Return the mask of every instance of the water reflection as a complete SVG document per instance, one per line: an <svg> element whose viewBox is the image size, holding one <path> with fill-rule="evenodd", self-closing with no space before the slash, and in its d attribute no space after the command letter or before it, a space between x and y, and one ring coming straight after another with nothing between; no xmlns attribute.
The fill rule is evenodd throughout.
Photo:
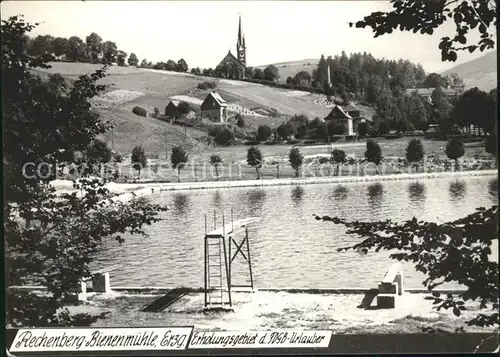
<svg viewBox="0 0 500 357"><path fill-rule="evenodd" d="M222 199L221 198L221 194L219 190L218 190L214 192L213 199L213 204L216 208L220 208L221 206Z"/></svg>
<svg viewBox="0 0 500 357"><path fill-rule="evenodd" d="M301 202L304 194L304 190L302 187L298 186L297 186L293 188L292 193L292 199L295 205L299 205Z"/></svg>
<svg viewBox="0 0 500 357"><path fill-rule="evenodd" d="M189 207L189 200L187 195L185 194L175 194L174 197L174 206L176 211L181 215L185 215Z"/></svg>
<svg viewBox="0 0 500 357"><path fill-rule="evenodd" d="M408 191L410 200L414 202L418 202L423 203L424 200L425 202L426 194L426 188L424 184L418 182L414 182L408 185Z"/></svg>
<svg viewBox="0 0 500 357"><path fill-rule="evenodd" d="M349 191L346 187L342 186L339 186L334 190L333 195L336 200L344 200L347 198Z"/></svg>
<svg viewBox="0 0 500 357"><path fill-rule="evenodd" d="M452 201L456 201L461 199L465 196L466 192L466 183L463 181L456 181L451 183L450 184L449 189L450 197Z"/></svg>
<svg viewBox="0 0 500 357"><path fill-rule="evenodd" d="M368 186L367 190L368 200L370 204L376 206L380 206L380 205L382 201L384 191L383 189L383 185L379 183L375 183Z"/></svg>
<svg viewBox="0 0 500 357"><path fill-rule="evenodd" d="M488 184L488 191L489 193L492 197L495 202L498 202L498 179L492 179Z"/></svg>
<svg viewBox="0 0 500 357"><path fill-rule="evenodd" d="M262 208L266 198L266 192L262 189L252 189L248 194L248 198L249 206L252 211L255 210L259 211L263 209Z"/></svg>

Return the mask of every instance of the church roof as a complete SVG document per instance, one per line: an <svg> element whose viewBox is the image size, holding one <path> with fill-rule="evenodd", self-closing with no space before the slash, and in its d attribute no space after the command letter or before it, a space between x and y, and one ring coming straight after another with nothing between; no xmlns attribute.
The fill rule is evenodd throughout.
<svg viewBox="0 0 500 357"><path fill-rule="evenodd" d="M228 60L232 62L234 62L241 66L245 67L243 63L236 58L231 52L230 50L229 50L227 55L224 58L219 64L219 66L221 66L225 64Z"/></svg>

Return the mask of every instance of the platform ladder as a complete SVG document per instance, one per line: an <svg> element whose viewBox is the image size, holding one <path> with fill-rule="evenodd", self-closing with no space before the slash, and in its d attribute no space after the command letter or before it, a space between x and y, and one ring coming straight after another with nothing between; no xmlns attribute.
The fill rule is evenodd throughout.
<svg viewBox="0 0 500 357"><path fill-rule="evenodd" d="M217 233L216 217L216 213L214 210L214 219L213 230L210 234L207 230L207 218L205 214L205 309L230 309L232 306L229 278L225 237L225 228L224 215L221 231Z"/></svg>

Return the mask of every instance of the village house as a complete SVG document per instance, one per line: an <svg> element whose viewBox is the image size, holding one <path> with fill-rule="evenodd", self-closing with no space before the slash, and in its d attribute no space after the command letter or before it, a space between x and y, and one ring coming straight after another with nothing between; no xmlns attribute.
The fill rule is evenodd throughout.
<svg viewBox="0 0 500 357"><path fill-rule="evenodd" d="M431 104L432 104L432 97L431 99L432 94L435 89L436 88L410 88L406 90L406 95L410 96L411 95L415 92L422 97ZM449 88L444 88L442 89L446 97L450 99L455 97L460 94L457 90Z"/></svg>
<svg viewBox="0 0 500 357"><path fill-rule="evenodd" d="M207 96L201 105L201 118L207 118L212 121L218 123L223 123L227 122L228 118L228 104L219 94L215 92L210 92Z"/></svg>
<svg viewBox="0 0 500 357"><path fill-rule="evenodd" d="M357 128L360 123L368 121L371 121L371 119L366 118L362 115L362 111L353 104L349 104L345 106L335 106L324 120L328 123L333 122L341 124L345 126L348 131L344 134L350 136L355 136L357 133Z"/></svg>
<svg viewBox="0 0 500 357"><path fill-rule="evenodd" d="M169 118L170 119L175 119L180 117L180 113L178 109L178 107L179 101L170 101L166 107L165 108L165 116Z"/></svg>

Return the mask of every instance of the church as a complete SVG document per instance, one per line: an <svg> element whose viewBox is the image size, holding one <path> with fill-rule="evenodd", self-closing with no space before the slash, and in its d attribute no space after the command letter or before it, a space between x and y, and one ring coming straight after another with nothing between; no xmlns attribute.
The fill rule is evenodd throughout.
<svg viewBox="0 0 500 357"><path fill-rule="evenodd" d="M236 79L240 79L245 77L246 59L246 49L245 38L242 29L241 14L239 18L238 35L236 47L236 58L229 49L227 54L219 64L216 68L215 71L218 75L225 78Z"/></svg>

